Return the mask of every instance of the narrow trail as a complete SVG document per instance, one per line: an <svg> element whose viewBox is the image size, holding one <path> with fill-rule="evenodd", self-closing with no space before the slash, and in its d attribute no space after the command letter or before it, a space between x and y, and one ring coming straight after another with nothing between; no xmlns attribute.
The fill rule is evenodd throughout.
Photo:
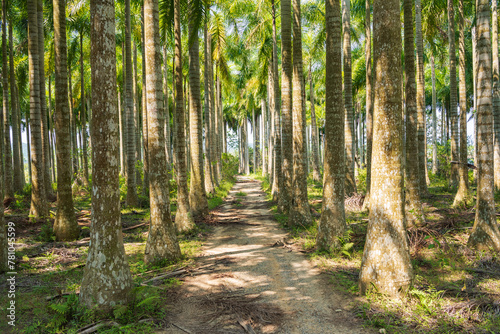
<svg viewBox="0 0 500 334"><path fill-rule="evenodd" d="M194 276L185 277L183 284L171 294L172 310L168 313L166 321L170 326L158 333L305 333L309 334L336 333L370 333L374 331L363 328L360 322L349 310L351 299L345 296L336 295L332 288L331 279L311 264L305 255L286 244L287 233L273 219L259 182L239 176L238 181L230 192L226 201L215 213L219 224L205 243L202 256L196 260L200 267L207 266L211 269ZM247 196L235 196L241 191Z"/></svg>

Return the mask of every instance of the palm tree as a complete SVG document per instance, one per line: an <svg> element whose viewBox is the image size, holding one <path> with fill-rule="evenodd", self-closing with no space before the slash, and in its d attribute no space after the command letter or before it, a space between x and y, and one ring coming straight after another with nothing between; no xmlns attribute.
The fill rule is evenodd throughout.
<svg viewBox="0 0 500 334"><path fill-rule="evenodd" d="M344 84L343 88L344 92L345 124L345 149L346 159L345 194L349 196L356 192L355 171L355 161L354 157L355 153L355 141L352 98L352 87L351 54L351 36L350 31L351 27L350 22L350 0L342 0L342 14L343 36L343 58Z"/></svg>
<svg viewBox="0 0 500 334"><path fill-rule="evenodd" d="M454 206L460 205L462 203L468 198L468 176L467 153L467 129L466 125L467 121L466 117L467 111L466 81L466 70L465 37L464 30L465 22L464 15L463 0L459 0L459 83L460 105L460 155L459 176L459 187L454 200ZM497 29L495 19L497 15L493 14L493 36L497 35L496 31ZM495 60L495 51L493 51L493 56ZM496 45L496 52L498 53L498 48ZM497 66L498 64L498 54L497 55ZM492 2L495 4L496 0Z"/></svg>
<svg viewBox="0 0 500 334"><path fill-rule="evenodd" d="M211 120L212 116L211 99L211 95L210 91L212 87L210 83L211 67L211 35L208 30L207 24L205 21L204 28L204 51L205 55L204 60L204 89L205 87L204 98L205 106L204 104L205 124L205 188L207 193L215 193L215 185L212 165L211 140L212 142Z"/></svg>
<svg viewBox="0 0 500 334"><path fill-rule="evenodd" d="M492 103L492 83L491 58L490 27L490 9L488 0L476 0L476 17L478 64L478 71L477 75L478 81L477 117L478 127L478 159L477 196L475 220L471 234L468 241L468 246L476 248L480 250L486 250L491 246L496 252L500 251L500 232L496 220L494 194L493 143L493 135L492 130L493 126Z"/></svg>
<svg viewBox="0 0 500 334"><path fill-rule="evenodd" d="M448 0L448 29L450 65L450 110L449 108L451 123L451 157L452 161L457 162L459 161L458 130L457 103L456 65L455 39L454 16L453 0ZM459 179L458 170L458 164L454 163L451 167L451 184L453 188L457 188Z"/></svg>
<svg viewBox="0 0 500 334"><path fill-rule="evenodd" d="M401 87L401 39L400 4L398 0L375 0L373 16L374 20L374 66L375 72L373 145L372 166L376 167L372 171L369 220L359 279L360 292L365 293L372 285L381 293L392 295L403 293L411 286L412 274L405 219L402 166L403 150Z"/></svg>
<svg viewBox="0 0 500 334"><path fill-rule="evenodd" d="M325 148L323 194L322 212L318 227L317 244L319 249L329 249L338 246L339 241L338 237L342 237L346 229L344 204L345 150L343 145L344 137L344 109L342 97L341 35L340 6L337 0L328 0L325 4L326 38L326 58L330 61L326 61L326 95L325 118Z"/></svg>
<svg viewBox="0 0 500 334"><path fill-rule="evenodd" d="M371 52L371 24L370 19L371 11L370 0L365 0L365 20L364 24L365 28L365 49L366 83L365 92L366 90L366 162L367 160L366 167L367 171L366 180L366 193L363 208L367 208L369 204L371 177L371 171L373 128L373 97L372 84L373 78Z"/></svg>
<svg viewBox="0 0 500 334"><path fill-rule="evenodd" d="M294 195L290 209L290 222L291 226L297 226L301 225L306 226L312 224L312 219L309 206L307 192L306 155L305 134L306 122L304 98L303 62L302 57L301 16L300 0L293 0L293 78L293 191Z"/></svg>
<svg viewBox="0 0 500 334"><path fill-rule="evenodd" d="M279 197L281 201L278 205L281 212L288 213L291 208L291 200L290 196L292 192L293 180L293 167L294 161L293 138L293 127L292 116L293 110L292 69L292 42L291 33L292 19L291 0L281 0L281 27L282 57L281 104L282 126L281 140L282 158L283 188L279 188L281 193Z"/></svg>
<svg viewBox="0 0 500 334"><path fill-rule="evenodd" d="M196 13L199 13L198 9L193 1L190 1L189 43L189 92L190 106L189 110L190 134L191 171L189 200L192 214L196 217L202 217L208 214L208 205L205 187L205 179L203 165L203 151L202 128L202 112L200 86L199 45L198 33L199 23L196 17Z"/></svg>
<svg viewBox="0 0 500 334"><path fill-rule="evenodd" d="M127 130L127 151L126 155L127 163L127 191L126 204L130 207L136 207L138 204L138 198L136 188L135 158L136 150L134 115L133 98L133 79L131 53L131 29L130 0L125 0L125 75L124 79L125 93L125 114Z"/></svg>
<svg viewBox="0 0 500 334"><path fill-rule="evenodd" d="M418 126L417 130L418 144L418 163L420 174L420 191L422 195L427 194L427 175L426 170L427 161L425 147L426 128L425 117L425 92L423 46L422 23L422 13L421 0L415 0L415 22L416 44L417 90L417 114Z"/></svg>
<svg viewBox="0 0 500 334"><path fill-rule="evenodd" d="M432 162L432 171L435 175L438 171L437 144L437 126L436 103L436 83L435 64L434 55L435 54L431 53L430 59L432 83L432 124L433 128L432 141L433 145Z"/></svg>
<svg viewBox="0 0 500 334"><path fill-rule="evenodd" d="M179 259L182 254L177 240L175 228L171 220L169 194L168 172L166 164L164 134L164 120L161 66L161 50L160 45L158 0L145 0L144 5L145 49L147 82L149 94L147 94L148 114L149 186L150 195L151 223L145 253L145 263L159 262L166 260L171 261Z"/></svg>
<svg viewBox="0 0 500 334"><path fill-rule="evenodd" d="M184 100L182 82L183 75L182 72L182 54L181 37L180 14L180 0L174 0L174 27L175 49L174 58L175 56L175 97L176 119L174 149L176 155L177 189L177 210L175 219L175 223L178 231L184 231L192 229L194 225L189 203L187 184L186 157L186 137L184 128L185 124L184 109Z"/></svg>
<svg viewBox="0 0 500 334"><path fill-rule="evenodd" d="M404 51L405 73L406 82L405 83L406 109L406 164L406 185L408 197L407 200L407 219L412 225L419 221L423 220L423 213L422 202L420 194L418 160L413 158L418 155L417 127L418 127L417 114L416 87L415 72L414 49L413 24L413 0L404 0Z"/></svg>
<svg viewBox="0 0 500 334"><path fill-rule="evenodd" d="M91 135L93 148L92 153L92 174L93 178L91 239L80 291L80 303L89 307L96 307L107 313L120 304L127 304L131 301L132 281L131 275L124 249L121 228L120 197L119 190L119 142L116 88L115 41L115 25L114 0L92 0L90 4L91 22L91 52L90 56L92 83L92 120Z"/></svg>
<svg viewBox="0 0 500 334"><path fill-rule="evenodd" d="M6 3L5 0L3 1L2 20L2 80L3 102L3 113L4 135L4 176L5 180L4 185L5 187L4 196L9 198L14 196L13 186L12 163L12 155L10 135L9 98L8 71L7 46L6 25Z"/></svg>
<svg viewBox="0 0 500 334"><path fill-rule="evenodd" d="M31 165L32 187L30 215L36 218L43 217L48 215L48 208L46 200L45 184L44 179L44 168L42 162L42 144L41 121L40 92L40 88L39 77L40 73L39 68L40 63L39 58L38 29L37 4L38 0L29 0L27 8L28 10L28 46L29 64L30 86L30 104L31 150Z"/></svg>
<svg viewBox="0 0 500 334"><path fill-rule="evenodd" d="M41 127L42 149L42 162L44 177L45 190L46 194L52 193L50 170L50 152L48 130L49 132L46 101L45 82L44 41L43 12L43 0L39 0L37 4L38 39L39 67L39 86L40 84L39 92L41 116Z"/></svg>
<svg viewBox="0 0 500 334"><path fill-rule="evenodd" d="M498 54L498 23L497 0L492 0L492 45L493 69L492 67L493 75L493 106L494 128L494 184L496 190L500 190L500 66Z"/></svg>
<svg viewBox="0 0 500 334"><path fill-rule="evenodd" d="M55 54L55 127L57 139L56 147L57 163L57 191L58 203L56 216L53 229L57 240L73 240L78 238L80 230L75 215L72 195L71 182L71 160L70 125L70 119L68 99L67 62L66 25L66 0L58 0L54 2L54 32Z"/></svg>
<svg viewBox="0 0 500 334"><path fill-rule="evenodd" d="M316 119L314 87L313 81L311 73L311 65L310 63L309 73L310 95L311 120L311 125L312 149L312 154L313 180L317 182L321 181L320 165L319 148L319 144L318 131Z"/></svg>
<svg viewBox="0 0 500 334"><path fill-rule="evenodd" d="M87 125L86 127L87 120L85 104L85 96L84 73L84 60L83 41L84 25L82 25L80 32L80 95L80 106L81 104L80 113L80 120L82 129L82 157L83 181L85 186L89 185L88 165L87 148Z"/></svg>

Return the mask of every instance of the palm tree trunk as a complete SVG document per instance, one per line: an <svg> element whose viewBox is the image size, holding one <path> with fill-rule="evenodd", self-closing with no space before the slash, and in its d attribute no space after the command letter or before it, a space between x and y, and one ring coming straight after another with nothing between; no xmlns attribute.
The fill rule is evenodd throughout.
<svg viewBox="0 0 500 334"><path fill-rule="evenodd" d="M164 133L164 112L163 105L161 53L159 30L159 19L158 0L144 0L144 19L146 51L146 71L149 94L147 95L148 115L149 182L151 214L151 223L145 253L145 263L157 263L163 261L174 261L180 259L181 253L177 239L175 228L171 220L169 194L168 172L166 164Z"/></svg>
<svg viewBox="0 0 500 334"><path fill-rule="evenodd" d="M70 63L68 60L68 93L70 113L71 133L72 157L73 175L77 174L79 170L78 156L77 137L76 117L75 117L73 105L72 80L72 73Z"/></svg>
<svg viewBox="0 0 500 334"><path fill-rule="evenodd" d="M311 126L312 148L312 158L313 176L313 180L317 182L321 182L320 164L319 157L319 151L318 132L316 120L315 104L314 87L311 72L311 64L309 70L310 93L311 115Z"/></svg>
<svg viewBox="0 0 500 334"><path fill-rule="evenodd" d="M477 107L478 135L478 164L477 195L475 221L473 227L470 237L468 241L468 246L481 250L488 250L491 246L496 252L500 251L500 233L496 219L495 211L494 188L493 140L492 85L491 54L490 29L490 12L489 1L485 0L476 0L476 15L478 63L478 103Z"/></svg>
<svg viewBox="0 0 500 334"><path fill-rule="evenodd" d="M492 48L493 66L492 70L493 74L493 107L494 129L494 184L496 190L500 190L500 67L498 53L498 23L497 0L492 0Z"/></svg>
<svg viewBox="0 0 500 334"><path fill-rule="evenodd" d="M142 192L143 196L147 196L149 193L149 163L148 134L148 125L147 121L148 117L147 102L147 84L146 69L145 58L143 55L142 60L142 76L143 80L142 91L142 134L143 140L142 142L144 154L143 165L143 183ZM141 11L142 19L142 39L145 40L144 19L144 8L143 6ZM146 54L145 44L143 41L142 45L142 55Z"/></svg>
<svg viewBox="0 0 500 334"><path fill-rule="evenodd" d="M417 91L415 75L414 43L413 26L413 0L404 0L404 52L405 74L406 120L406 191L407 195L406 202L406 214L409 225L415 225L419 222L425 221L421 198L419 182L420 182L419 173L418 159L414 159L418 154L418 148L417 131L418 127L417 110Z"/></svg>
<svg viewBox="0 0 500 334"><path fill-rule="evenodd" d="M307 195L306 152L305 132L306 124L306 119L304 99L304 90L301 29L301 7L300 0L293 0L293 78L293 192L294 194L291 202L289 223L293 226L306 226L312 224L312 219Z"/></svg>
<svg viewBox="0 0 500 334"><path fill-rule="evenodd" d="M459 176L459 187L454 202L454 206L457 206L463 203L467 200L469 191L468 180L467 151L467 108L466 85L466 69L465 38L464 31L465 27L463 0L459 0L459 83L460 105L460 155ZM493 36L497 35L496 16L494 13ZM498 45L496 45L497 57L497 66L498 64ZM496 12L496 0L493 3ZM493 51L493 57L495 57L495 51ZM497 68L497 78L498 76L498 66Z"/></svg>
<svg viewBox="0 0 500 334"><path fill-rule="evenodd" d="M175 59L175 96L176 102L175 106L176 110L176 137L174 149L176 156L177 188L177 209L175 223L178 231L184 231L192 229L194 225L189 203L187 183L186 156L186 140L184 128L185 122L184 102L182 81L183 77L182 70L182 54L181 37L180 14L180 0L174 0L174 15Z"/></svg>
<svg viewBox="0 0 500 334"><path fill-rule="evenodd" d="M379 292L390 295L401 295L410 287L413 278L405 220L402 165L403 155L403 145L401 89L401 41L400 2L396 0L374 0L374 63L375 67L373 147L372 164L377 167L372 169L372 180L369 221L359 280L360 291L365 294L372 285ZM392 95L387 95L386 91L392 91Z"/></svg>
<svg viewBox="0 0 500 334"><path fill-rule="evenodd" d="M457 94L456 71L455 33L454 22L454 13L453 0L448 0L448 33L449 43L450 65L450 110L449 108L451 124L451 160L457 162L460 160L459 155L459 138L458 127L457 104ZM459 169L458 164L451 164L451 170L450 183L453 188L457 188L459 180Z"/></svg>
<svg viewBox="0 0 500 334"><path fill-rule="evenodd" d="M204 25L204 55L205 53L204 62L204 113L205 135L205 158L204 162L205 172L205 188L207 193L211 194L215 193L215 187L212 169L212 165L211 142L212 138L211 123L212 114L211 103L211 96L210 91L211 87L210 82L210 67L211 61L208 59L211 58L211 39L206 22Z"/></svg>
<svg viewBox="0 0 500 334"><path fill-rule="evenodd" d="M5 223L4 216L4 206L3 202L4 196L4 178L0 175L0 262L0 273L8 272L11 268L8 267L8 250L7 227ZM4 165L2 160L4 155L3 154L3 140L0 140L0 171L1 175L4 175ZM4 17L1 21L5 22L5 15L6 8L5 1L3 1L3 13ZM0 132L2 130L0 127ZM0 118L3 119L3 116Z"/></svg>
<svg viewBox="0 0 500 334"><path fill-rule="evenodd" d="M118 111L119 117L120 151L120 175L124 177L125 177L126 173L126 159L124 155L125 150L125 135L123 114L122 105L121 93L119 89L118 88L117 97Z"/></svg>
<svg viewBox="0 0 500 334"><path fill-rule="evenodd" d="M88 163L87 146L87 117L85 105L84 72L83 42L83 32L80 32L80 76L81 84L80 82L81 92L81 102L80 117L82 129L82 149L83 177L84 184L87 188L89 185Z"/></svg>
<svg viewBox="0 0 500 334"><path fill-rule="evenodd" d="M133 78L131 52L131 25L130 4L130 0L125 0L125 67L126 69L124 78L125 80L125 118L127 129L127 143L126 147L127 165L127 188L126 205L129 207L138 207L138 199L136 187L135 159L136 149L134 116L133 97Z"/></svg>
<svg viewBox="0 0 500 334"><path fill-rule="evenodd" d="M33 178L31 166L32 162L31 155L31 132L30 119L29 112L26 118L26 130L27 150L28 170L29 184L33 184L32 178L33 180Z"/></svg>
<svg viewBox="0 0 500 334"><path fill-rule="evenodd" d="M473 70L473 92L474 114L474 165L477 166L478 159L477 158L477 138L478 140L477 131L477 89L477 39L476 28L474 25L471 30L472 40L472 48ZM474 169L473 174L475 180L477 180L477 169Z"/></svg>
<svg viewBox="0 0 500 334"><path fill-rule="evenodd" d="M54 2L54 31L55 53L55 127L57 138L56 152L57 156L57 211L53 229L58 241L74 240L78 238L80 231L75 215L72 195L71 182L71 171L72 173L71 156L70 118L68 98L67 61L66 26L66 0L58 0Z"/></svg>
<svg viewBox="0 0 500 334"><path fill-rule="evenodd" d="M135 158L136 164L142 162L142 158L141 137L142 130L141 125L141 113L139 99L139 94L137 86L138 77L137 68L137 45L134 39L133 46L133 94L134 116L135 138L136 139L135 146L136 150L135 154ZM141 175L140 170L136 167L136 182L139 186L141 183Z"/></svg>
<svg viewBox="0 0 500 334"><path fill-rule="evenodd" d="M427 194L427 183L426 166L427 162L425 146L426 127L425 118L425 92L424 69L424 62L422 26L422 17L421 10L422 12L421 0L415 0L415 23L416 43L417 91L417 111L418 127L417 131L418 143L418 162L420 178L420 192L422 196Z"/></svg>
<svg viewBox="0 0 500 334"><path fill-rule="evenodd" d="M292 121L293 95L292 85L293 75L291 25L292 27L292 19L291 0L281 0L281 29L282 51L282 77L281 92L282 138L281 142L282 154L282 162L283 188L280 188L280 192L278 207L283 213L288 213L291 208L291 200L293 181L294 177L293 172L294 157L293 138L293 132L294 130Z"/></svg>
<svg viewBox="0 0 500 334"><path fill-rule="evenodd" d="M436 82L435 67L434 56L435 55L431 54L430 59L431 68L432 84L432 111L433 133L433 149L432 168L432 172L437 175L438 169L437 146L437 126L436 103Z"/></svg>
<svg viewBox="0 0 500 334"><path fill-rule="evenodd" d="M268 112L265 98L261 98L261 116L262 138L262 147L261 145L262 151L261 155L262 157L262 176L266 176L268 172L267 169L268 165L267 160L268 159L267 154L267 148L268 144L267 137L267 126ZM268 89L267 93L268 91L269 93L269 87Z"/></svg>
<svg viewBox="0 0 500 334"><path fill-rule="evenodd" d="M274 141L273 147L274 151L273 171L272 196L274 201L278 201L278 209L282 210L284 208L283 203L286 202L281 196L286 196L286 191L284 191L284 180L282 166L282 144L280 124L280 103L281 99L279 87L278 70L277 48L276 25L276 13L274 0L272 0L273 26L273 54L272 77L273 92L274 118L274 127L273 131ZM290 0L282 1L282 13L283 11L283 2L287 2L290 3ZM283 20L281 25L284 25Z"/></svg>
<svg viewBox="0 0 500 334"><path fill-rule="evenodd" d="M6 0L2 0L2 5L3 8L2 13L2 80L3 102L3 114L4 136L4 169L3 173L5 178L4 185L5 189L3 194L7 198L14 197L12 155L10 129L9 91L8 78L7 44L6 17L6 13L7 7Z"/></svg>
<svg viewBox="0 0 500 334"><path fill-rule="evenodd" d="M203 165L202 112L200 85L199 44L198 33L198 27L194 26L193 18L189 25L189 38L190 42L189 51L189 75L190 121L189 125L190 129L190 142L191 164L190 187L189 200L192 213L194 217L205 217L208 213L208 205L205 187L205 178ZM192 1L189 5L193 6Z"/></svg>
<svg viewBox="0 0 500 334"><path fill-rule="evenodd" d="M318 226L317 243L318 249L328 250L339 246L339 237L343 236L346 229L344 201L345 155L344 142L344 107L342 99L341 19L339 2L335 0L326 0L325 5L326 43L326 56L329 60L326 64L326 77L325 132L326 137L325 142L324 176L323 183L323 193L322 212Z"/></svg>
<svg viewBox="0 0 500 334"><path fill-rule="evenodd" d="M38 27L37 6L38 0L30 0L28 4L28 47L29 63L30 85L30 107L31 139L31 160L32 190L30 214L36 218L44 217L48 215L48 209L46 200L46 196L44 176L44 167L42 161L43 156L42 151L42 132L41 117L40 94L40 71Z"/></svg>
<svg viewBox="0 0 500 334"><path fill-rule="evenodd" d="M90 13L95 19L91 21L91 50L90 57L92 77L92 123L91 134L93 150L92 165L92 222L91 239L80 291L80 303L88 307L97 307L104 312L109 312L117 305L123 304L127 305L132 299L132 280L124 249L121 228L119 186L119 142L116 85L115 44L115 27L114 0L98 0L91 2Z"/></svg>
<svg viewBox="0 0 500 334"><path fill-rule="evenodd" d="M172 169L172 157L171 142L170 138L171 134L170 123L169 98L168 87L168 72L167 51L167 47L168 46L164 45L163 50L164 74L163 80L164 96L164 102L165 124L165 144L166 152L167 168L168 174L167 176L170 181Z"/></svg>
<svg viewBox="0 0 500 334"><path fill-rule="evenodd" d="M15 87L16 83L14 70L13 51L13 43L12 22L9 21L8 29L9 35L9 72L11 99L12 121L13 145L13 164L17 167L13 169L13 190L17 192L21 191L24 186L24 163L21 158L22 144L20 137L21 132L20 129L20 121L19 110L17 102L17 96Z"/></svg>
<svg viewBox="0 0 500 334"><path fill-rule="evenodd" d="M344 84L343 88L344 92L345 124L345 149L346 159L345 192L346 196L350 196L356 192L355 171L354 163L355 153L355 143L353 114L352 89L351 53L350 16L350 0L342 0L342 14L343 36L343 58Z"/></svg>
<svg viewBox="0 0 500 334"><path fill-rule="evenodd" d="M373 94L372 87L373 75L371 53L371 22L370 17L371 11L370 0L365 0L365 20L364 24L365 30L365 53L366 75L366 89L365 87L366 95L366 166L367 170L366 179L366 193L363 205L363 209L368 208L369 204L371 184L371 171L373 132Z"/></svg>

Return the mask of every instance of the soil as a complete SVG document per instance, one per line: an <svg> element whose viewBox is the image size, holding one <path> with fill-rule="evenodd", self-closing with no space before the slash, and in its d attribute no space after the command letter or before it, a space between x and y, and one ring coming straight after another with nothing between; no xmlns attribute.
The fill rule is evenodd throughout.
<svg viewBox="0 0 500 334"><path fill-rule="evenodd" d="M336 333L373 333L374 330L363 328L361 321L353 313L353 298L335 291L331 277L312 265L305 254L287 240L287 234L274 220L264 193L260 189L260 182L239 176L238 181L230 192L225 202L214 214L217 224L212 235L205 241L202 254L197 260L198 271L194 274L183 278L183 284L168 292L171 308L165 320L167 327L157 333L305 333L309 334Z"/></svg>

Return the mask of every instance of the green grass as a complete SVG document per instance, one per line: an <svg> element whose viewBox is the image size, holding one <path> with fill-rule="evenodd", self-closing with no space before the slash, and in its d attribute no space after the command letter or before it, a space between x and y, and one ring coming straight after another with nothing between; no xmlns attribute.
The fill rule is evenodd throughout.
<svg viewBox="0 0 500 334"><path fill-rule="evenodd" d="M241 191L235 194L235 196L243 197L248 195L247 194L247 193Z"/></svg>

